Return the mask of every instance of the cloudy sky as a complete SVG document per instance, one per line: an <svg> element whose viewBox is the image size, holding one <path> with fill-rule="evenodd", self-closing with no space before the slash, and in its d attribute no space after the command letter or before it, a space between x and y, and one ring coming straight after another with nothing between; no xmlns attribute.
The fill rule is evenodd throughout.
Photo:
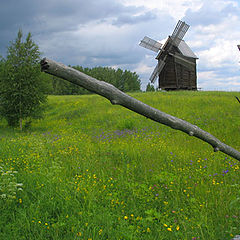
<svg viewBox="0 0 240 240"><path fill-rule="evenodd" d="M38 44L43 55L68 65L80 65L84 67L106 66L134 71L140 76L142 83L142 89L145 90L149 78L157 62L154 58L157 54L139 46L139 41L146 35L163 43L167 36L171 34L178 20L182 20L189 24L190 28L184 38L187 43L199 58L197 63L198 77L198 87L204 90L217 90L240 91L240 53L237 48L237 44L240 44L240 0L87 0L20 0L2 0L0 6L0 55L6 56L6 47L16 38L18 30L21 28L24 34L31 32L33 36L33 40Z"/></svg>

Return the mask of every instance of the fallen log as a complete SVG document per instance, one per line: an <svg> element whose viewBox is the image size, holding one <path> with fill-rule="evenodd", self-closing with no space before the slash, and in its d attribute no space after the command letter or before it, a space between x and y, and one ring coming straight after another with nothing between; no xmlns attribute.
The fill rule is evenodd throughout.
<svg viewBox="0 0 240 240"><path fill-rule="evenodd" d="M115 105L120 105L152 120L160 123L170 127L174 129L179 130L189 135L200 139L210 144L213 148L215 152L220 151L240 161L240 152L229 146L223 143L211 134L188 122L165 113L146 104L124 93L112 85L103 81L98 80L72 68L62 64L46 58L43 58L40 63L42 71L66 80L72 83L80 86L90 91L100 95L110 100L111 103Z"/></svg>

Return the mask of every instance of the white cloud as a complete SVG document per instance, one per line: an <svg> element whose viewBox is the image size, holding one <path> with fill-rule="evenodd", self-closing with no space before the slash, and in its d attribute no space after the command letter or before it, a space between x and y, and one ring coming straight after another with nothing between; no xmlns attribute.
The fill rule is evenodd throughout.
<svg viewBox="0 0 240 240"><path fill-rule="evenodd" d="M198 80L199 86L206 90L220 88L230 89L233 87L239 89L240 53L236 46L240 41L240 4L238 0L139 0L91 0L87 1L79 0L70 0L68 4L63 0L44 0L40 2L24 0L20 1L15 0L14 10L6 1L0 7L0 21L6 23L0 27L0 54L5 55L2 51L9 41L13 40L20 26L24 32L31 31L42 52L50 58L72 65L81 65L85 67L93 67L97 65L119 67L137 72L140 76L144 87L147 83L152 71L157 63L155 59L156 53L149 51L138 46L139 41L146 35L156 40L160 39L163 44L167 36L171 34L178 20L182 19L191 25L184 39L199 58L198 62ZM6 12L14 12L10 15Z"/></svg>
<svg viewBox="0 0 240 240"><path fill-rule="evenodd" d="M211 69L215 68L219 68L235 66L237 65L238 57L237 46L236 48L237 43L236 41L230 40L221 39L217 39L215 42L215 46L212 47L207 50L199 51L198 54L200 60L199 61L199 65L200 63L202 68L211 68Z"/></svg>
<svg viewBox="0 0 240 240"><path fill-rule="evenodd" d="M199 88L205 90L212 90L231 91L240 91L240 76L229 76L231 77L220 76L213 71L208 71L204 72L200 72L198 73L199 83Z"/></svg>
<svg viewBox="0 0 240 240"><path fill-rule="evenodd" d="M159 11L163 11L168 13L169 14L176 20L180 19L180 18L184 17L185 13L186 10L191 9L194 11L200 8L201 6L201 0L180 0L182 1L176 0L128 0L123 0L124 4L128 6L132 5L139 6L144 6L149 9L158 9Z"/></svg>

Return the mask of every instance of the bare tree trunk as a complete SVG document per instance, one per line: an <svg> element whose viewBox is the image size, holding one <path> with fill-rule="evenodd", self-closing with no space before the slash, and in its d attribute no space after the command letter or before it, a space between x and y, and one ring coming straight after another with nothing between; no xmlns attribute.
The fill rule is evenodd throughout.
<svg viewBox="0 0 240 240"><path fill-rule="evenodd" d="M112 85L103 81L100 81L76 70L72 68L56 62L52 60L44 58L41 62L41 67L42 71L50 74L64 79L70 82L80 86L88 90L98 94L110 100L111 103L120 105L155 121L168 126L174 129L179 130L186 133L191 136L194 136L208 143L213 147L214 151L221 151L234 158L240 161L240 152L225 144L209 133L190 123L160 111L143 103L140 101L122 92Z"/></svg>
<svg viewBox="0 0 240 240"><path fill-rule="evenodd" d="M19 122L20 131L22 131L22 117L21 119L20 117Z"/></svg>

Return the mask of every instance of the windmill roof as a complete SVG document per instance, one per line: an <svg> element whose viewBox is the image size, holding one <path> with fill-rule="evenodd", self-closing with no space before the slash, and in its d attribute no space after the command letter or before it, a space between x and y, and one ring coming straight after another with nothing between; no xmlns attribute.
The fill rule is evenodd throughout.
<svg viewBox="0 0 240 240"><path fill-rule="evenodd" d="M196 58L196 59L198 58L186 43L184 40L181 40L180 44L179 44L178 48L183 55L187 57Z"/></svg>
<svg viewBox="0 0 240 240"><path fill-rule="evenodd" d="M181 40L178 46L178 48L181 53L182 54L187 57L198 59L198 58L186 43L184 40ZM164 50L167 45L169 42L170 40L171 42L171 37L169 37L162 48ZM159 59L161 55L165 51L159 51L158 55L157 55L156 59Z"/></svg>

